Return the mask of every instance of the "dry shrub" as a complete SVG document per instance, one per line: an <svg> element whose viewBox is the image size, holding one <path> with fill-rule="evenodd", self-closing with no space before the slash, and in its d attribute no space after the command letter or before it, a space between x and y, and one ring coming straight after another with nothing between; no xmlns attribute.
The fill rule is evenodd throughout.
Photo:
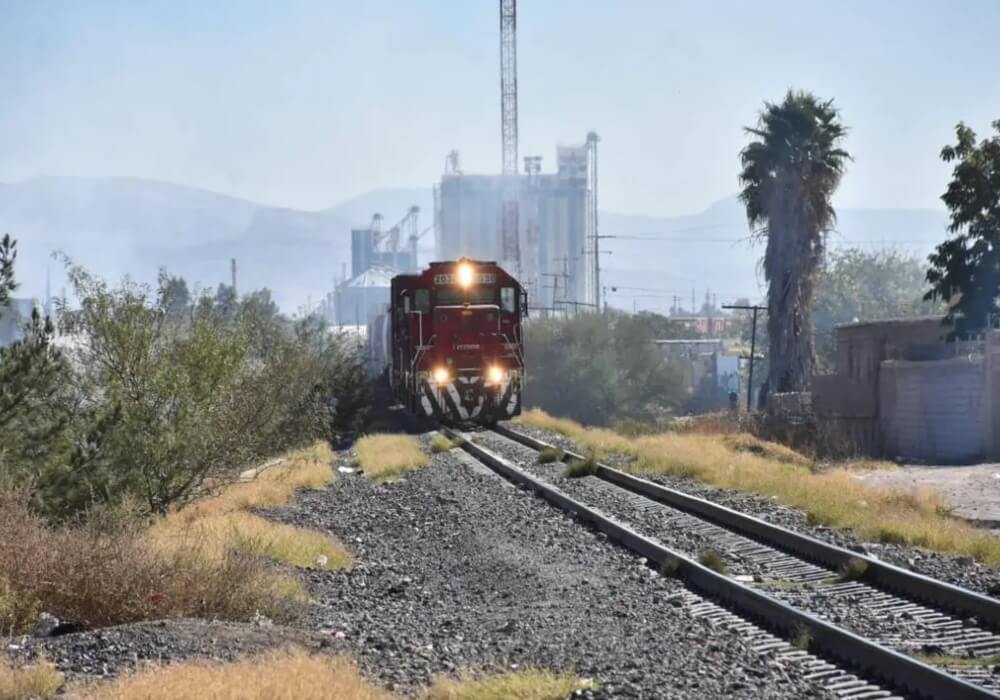
<svg viewBox="0 0 1000 700"><path fill-rule="evenodd" d="M590 681L583 680L570 673L555 673L541 670L530 669L522 671L476 678L468 676L458 680L445 677L438 677L426 694L427 700L564 700L577 690L595 687Z"/></svg>
<svg viewBox="0 0 1000 700"><path fill-rule="evenodd" d="M145 700L181 698L212 698L216 700L316 700L331 698L342 700L391 700L392 696L367 684L351 661L343 658L332 658L296 650L283 650L234 663L194 661L146 669L107 684L94 684L77 688L70 695L79 700Z"/></svg>
<svg viewBox="0 0 1000 700"><path fill-rule="evenodd" d="M173 547L186 547L191 541L202 542L201 554L219 562L232 552L265 557L302 568L336 569L348 565L350 558L345 549L335 540L323 533L272 521L245 511L231 512L204 516L191 522L165 519L152 527L149 536L157 546L168 551Z"/></svg>
<svg viewBox="0 0 1000 700"><path fill-rule="evenodd" d="M777 443L765 441L746 433L725 435L722 440L727 447L736 452L746 452L766 459L804 466L812 466L812 460L784 445Z"/></svg>
<svg viewBox="0 0 1000 700"><path fill-rule="evenodd" d="M50 696L57 692L64 682L62 676L50 662L44 660L31 664L14 665L4 654L0 652L0 700L26 700L33 698Z"/></svg>
<svg viewBox="0 0 1000 700"><path fill-rule="evenodd" d="M333 455L328 446L324 443L289 454L278 466L257 471L250 480L228 485L216 495L196 501L170 514L153 525L148 532L147 539L160 551L170 553L187 548L192 541L200 543L200 554L218 563L234 553L258 557L263 556L295 566L331 569L346 566L350 560L347 551L334 539L320 532L274 522L248 512L247 509L286 506L298 488L322 488L335 477L331 465Z"/></svg>
<svg viewBox="0 0 1000 700"><path fill-rule="evenodd" d="M110 531L91 525L50 527L26 508L26 493L4 488L0 493L0 569L9 582L10 594L54 615L90 626L101 626L147 619L190 616L239 620L251 619L257 612L285 622L295 619L304 607L305 595L299 582L277 573L261 559L235 551L220 557L204 555L200 542L190 541L183 547L168 549L150 547L140 526L127 524ZM24 628L29 622L22 620L19 626Z"/></svg>
<svg viewBox="0 0 1000 700"><path fill-rule="evenodd" d="M428 465L428 456L422 450L419 443L414 437L401 434L377 434L363 437L356 444L357 457L363 472L369 477L379 480L388 480L414 469Z"/></svg>
<svg viewBox="0 0 1000 700"><path fill-rule="evenodd" d="M815 465L791 450L775 444L737 436L671 432L629 439L607 430L586 428L573 421L552 417L533 409L519 418L526 424L559 432L601 455L616 451L632 458L626 469L640 473L664 474L695 479L715 486L773 497L786 504L804 510L812 523L851 528L862 538L884 542L916 545L943 552L969 556L995 567L1000 567L1000 538L947 515L945 505L938 493L924 490L903 491L864 484L843 468L834 468L816 474ZM759 443L759 448L748 450L737 447ZM738 437L743 442L731 444Z"/></svg>

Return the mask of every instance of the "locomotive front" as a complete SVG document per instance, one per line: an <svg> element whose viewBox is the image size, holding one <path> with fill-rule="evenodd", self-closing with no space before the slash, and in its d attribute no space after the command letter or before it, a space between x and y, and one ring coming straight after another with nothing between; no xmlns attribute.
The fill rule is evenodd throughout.
<svg viewBox="0 0 1000 700"><path fill-rule="evenodd" d="M394 380L412 410L422 414L459 422L491 423L520 414L524 365L521 323L527 300L519 283L495 263L463 259L456 262L434 263L420 275L405 276L393 290L394 354L401 362L393 368Z"/></svg>

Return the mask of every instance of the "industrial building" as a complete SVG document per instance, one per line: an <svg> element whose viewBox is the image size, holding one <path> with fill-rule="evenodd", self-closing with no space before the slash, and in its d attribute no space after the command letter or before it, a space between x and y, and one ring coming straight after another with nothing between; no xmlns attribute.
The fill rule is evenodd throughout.
<svg viewBox="0 0 1000 700"><path fill-rule="evenodd" d="M557 147L555 173L541 173L541 157L531 156L524 158L525 172L513 178L517 195L516 222L518 260L510 260L505 253L503 237L504 197L510 182L509 176L465 174L460 168L457 153L449 154L445 172L435 192L436 251L438 259L456 259L463 256L478 259L499 261L502 265L518 267L507 270L519 278L529 292L532 307L547 312L562 312L595 305L596 275L596 154L597 134L590 133L582 145Z"/></svg>

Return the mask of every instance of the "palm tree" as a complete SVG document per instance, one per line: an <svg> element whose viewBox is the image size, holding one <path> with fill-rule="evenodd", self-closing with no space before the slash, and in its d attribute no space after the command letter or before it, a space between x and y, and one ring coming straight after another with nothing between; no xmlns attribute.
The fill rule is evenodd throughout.
<svg viewBox="0 0 1000 700"><path fill-rule="evenodd" d="M769 392L807 391L815 365L814 331L812 317L812 299L816 276L823 259L826 235L837 219L830 200L841 180L850 154L839 147L847 132L832 101L822 101L811 93L789 91L780 104L765 102L756 127L744 129L753 139L741 152L740 197L746 208L748 222L755 235L767 240L763 266L768 288Z"/></svg>

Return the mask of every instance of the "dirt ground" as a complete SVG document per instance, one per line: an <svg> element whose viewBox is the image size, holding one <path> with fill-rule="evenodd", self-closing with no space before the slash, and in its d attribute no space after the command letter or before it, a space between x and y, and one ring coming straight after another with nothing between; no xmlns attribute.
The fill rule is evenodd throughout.
<svg viewBox="0 0 1000 700"><path fill-rule="evenodd" d="M902 466L896 469L880 470L861 474L857 477L867 483L902 488L925 488L939 492L954 510L953 515L972 521L977 525L1000 532L1000 464L993 463L969 466Z"/></svg>

